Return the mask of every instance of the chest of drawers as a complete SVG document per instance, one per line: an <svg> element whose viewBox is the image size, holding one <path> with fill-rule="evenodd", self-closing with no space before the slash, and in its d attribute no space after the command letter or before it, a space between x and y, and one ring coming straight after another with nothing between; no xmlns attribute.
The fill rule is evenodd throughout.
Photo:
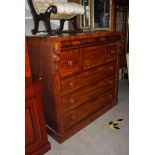
<svg viewBox="0 0 155 155"><path fill-rule="evenodd" d="M100 116L105 112L117 104L118 75L119 59L118 55L119 53L119 47L120 35L117 33L99 33L97 34L86 34L75 36L48 37L44 36L32 37L27 37L29 51L30 63L33 77L37 76L43 78L43 102L48 133L53 137L60 143L64 141L84 127L91 122Z"/></svg>

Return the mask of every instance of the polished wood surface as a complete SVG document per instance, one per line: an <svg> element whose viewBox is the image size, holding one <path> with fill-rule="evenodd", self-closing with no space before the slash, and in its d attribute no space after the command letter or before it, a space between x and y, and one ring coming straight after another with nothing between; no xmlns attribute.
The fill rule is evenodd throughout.
<svg viewBox="0 0 155 155"><path fill-rule="evenodd" d="M25 92L25 154L28 155L42 155L46 152L51 148L50 144L48 141L47 137L47 133L45 125L44 111L43 110L42 103L41 84L41 80L33 82L32 80L30 64L29 63L29 58L27 44L24 45L26 45L25 58L25 75L26 79L25 84L26 85Z"/></svg>
<svg viewBox="0 0 155 155"><path fill-rule="evenodd" d="M32 81L32 77L30 65L29 60L28 49L26 39L25 40L25 77L26 83L31 83Z"/></svg>
<svg viewBox="0 0 155 155"><path fill-rule="evenodd" d="M34 84L30 85L30 84L26 86L25 95L26 98L25 103L25 143L25 151L26 155L42 155L50 149L50 144L47 139L47 133L45 125L44 114L42 107L41 90L41 86L40 82L35 82Z"/></svg>
<svg viewBox="0 0 155 155"><path fill-rule="evenodd" d="M74 35L66 35L54 37L43 36L35 37L27 37L30 61L31 66L32 70L32 75L34 78L38 76L42 78L43 86L43 103L48 133L61 143L77 132L91 122L100 116L105 112L117 104L118 79L119 55L119 47L121 38L119 33L86 33L88 34Z"/></svg>

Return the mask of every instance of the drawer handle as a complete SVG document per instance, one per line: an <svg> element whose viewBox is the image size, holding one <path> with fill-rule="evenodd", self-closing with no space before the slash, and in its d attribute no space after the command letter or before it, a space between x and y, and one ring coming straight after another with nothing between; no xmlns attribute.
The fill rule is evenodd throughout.
<svg viewBox="0 0 155 155"><path fill-rule="evenodd" d="M110 79L109 84L112 85L113 83L112 79L111 81Z"/></svg>
<svg viewBox="0 0 155 155"><path fill-rule="evenodd" d="M72 87L74 87L74 83L73 82L69 82L69 86Z"/></svg>
<svg viewBox="0 0 155 155"><path fill-rule="evenodd" d="M112 54L115 54L115 51L113 50L112 49L110 53Z"/></svg>
<svg viewBox="0 0 155 155"><path fill-rule="evenodd" d="M71 116L72 119L76 119L76 116L74 115Z"/></svg>
<svg viewBox="0 0 155 155"><path fill-rule="evenodd" d="M54 60L59 61L59 56L55 54L53 56Z"/></svg>
<svg viewBox="0 0 155 155"><path fill-rule="evenodd" d="M70 66L74 64L74 61L70 60L68 61L68 65L70 65Z"/></svg>
<svg viewBox="0 0 155 155"><path fill-rule="evenodd" d="M74 99L70 99L70 104L73 104L74 103Z"/></svg>
<svg viewBox="0 0 155 155"><path fill-rule="evenodd" d="M57 64L56 63L53 69L55 71L59 71L59 65Z"/></svg>
<svg viewBox="0 0 155 155"><path fill-rule="evenodd" d="M114 67L110 67L110 71L113 71L114 69Z"/></svg>
<svg viewBox="0 0 155 155"><path fill-rule="evenodd" d="M110 94L107 96L110 98L112 98L112 95Z"/></svg>

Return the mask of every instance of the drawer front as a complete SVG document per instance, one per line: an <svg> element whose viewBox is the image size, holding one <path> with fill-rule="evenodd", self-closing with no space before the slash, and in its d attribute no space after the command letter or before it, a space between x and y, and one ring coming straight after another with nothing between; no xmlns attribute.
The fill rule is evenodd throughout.
<svg viewBox="0 0 155 155"><path fill-rule="evenodd" d="M68 51L63 51L61 54L60 52L60 56L59 60L60 58L59 65L59 70L61 77L65 77L69 75L71 75L75 73L78 73L80 70L80 50L70 50Z"/></svg>
<svg viewBox="0 0 155 155"><path fill-rule="evenodd" d="M116 61L112 61L114 62L111 62L103 66L87 71L76 76L73 76L68 78L61 81L61 94L64 95L69 93L77 89L86 85L94 83L94 82L99 80L103 78L111 75L116 73L117 66Z"/></svg>
<svg viewBox="0 0 155 155"><path fill-rule="evenodd" d="M82 88L75 91L67 95L63 96L62 97L62 102L63 112L66 112L74 108L79 106L81 104L85 102L91 98L92 98L102 93L115 86L116 79L115 76L112 76L103 80L98 81Z"/></svg>
<svg viewBox="0 0 155 155"><path fill-rule="evenodd" d="M114 92L111 90L104 93L103 93L97 96L92 98L86 102L82 105L81 105L77 108L73 110L68 113L64 114L64 126L65 130L71 127L80 121L84 119L96 111L103 107L104 107L112 102L114 98Z"/></svg>
<svg viewBox="0 0 155 155"><path fill-rule="evenodd" d="M105 46L101 45L102 46L93 46L80 49L82 50L82 69L84 70L100 65L104 63L105 63L106 54L106 50Z"/></svg>
<svg viewBox="0 0 155 155"><path fill-rule="evenodd" d="M89 45L99 43L100 39L101 38L96 37L95 38L91 38L83 39L81 41L81 45Z"/></svg>
<svg viewBox="0 0 155 155"><path fill-rule="evenodd" d="M111 45L107 45L106 48L106 57L107 59L106 60L108 61L112 59L117 57L118 55L118 45L116 44L109 44Z"/></svg>
<svg viewBox="0 0 155 155"><path fill-rule="evenodd" d="M61 47L62 49L69 48L76 46L80 46L81 42L80 44L80 40L73 40L71 41L65 41L61 42Z"/></svg>

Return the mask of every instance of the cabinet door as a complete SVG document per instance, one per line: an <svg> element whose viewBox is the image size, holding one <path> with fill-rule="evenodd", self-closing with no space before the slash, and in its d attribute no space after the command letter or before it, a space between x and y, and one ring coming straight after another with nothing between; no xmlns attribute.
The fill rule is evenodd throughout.
<svg viewBox="0 0 155 155"><path fill-rule="evenodd" d="M26 153L27 155L30 154L35 151L42 146L47 143L47 134L43 135L45 128L43 131L43 127L41 123L41 117L40 119L41 114L42 113L38 111L38 102L37 98L34 97L26 101L25 118L26 123L25 121L26 131L25 130L26 138L25 136Z"/></svg>
<svg viewBox="0 0 155 155"><path fill-rule="evenodd" d="M38 114L37 107L36 107L37 102L36 98L32 98L32 99L26 101L25 118L26 130L25 128L26 132L25 130L26 138L25 136L26 143L25 141L26 145L26 154L28 154L32 152L32 150L33 150L37 149L40 145L42 141L41 129L40 126Z"/></svg>
<svg viewBox="0 0 155 155"><path fill-rule="evenodd" d="M41 87L41 81L39 80L35 80L35 82L32 81L32 77L30 65L29 60L29 55L27 45L25 41L25 83L25 108L25 154L28 155L40 155L46 152L50 149L50 143L48 142L44 115L43 111Z"/></svg>

